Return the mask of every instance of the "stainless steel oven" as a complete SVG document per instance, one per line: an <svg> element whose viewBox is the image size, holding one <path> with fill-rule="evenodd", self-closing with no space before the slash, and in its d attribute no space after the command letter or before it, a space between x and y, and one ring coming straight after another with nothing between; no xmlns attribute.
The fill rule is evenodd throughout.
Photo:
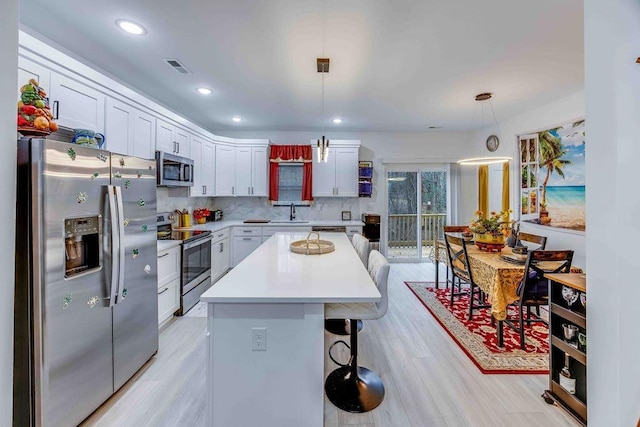
<svg viewBox="0 0 640 427"><path fill-rule="evenodd" d="M157 213L157 232L159 240L181 240L182 253L181 258L181 307L175 314L182 315L198 303L200 297L211 285L211 242L212 238L210 230L189 230L171 231L171 225L174 213Z"/></svg>
<svg viewBox="0 0 640 427"><path fill-rule="evenodd" d="M212 238L209 231L204 237L197 236L191 240L187 240L182 245L181 297L182 301L181 314L184 314L198 302L201 294L211 286L211 242Z"/></svg>

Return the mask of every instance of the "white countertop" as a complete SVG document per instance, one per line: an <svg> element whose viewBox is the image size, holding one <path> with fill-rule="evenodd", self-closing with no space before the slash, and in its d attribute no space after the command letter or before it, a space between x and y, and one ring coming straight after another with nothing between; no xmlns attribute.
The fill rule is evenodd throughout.
<svg viewBox="0 0 640 427"><path fill-rule="evenodd" d="M222 220L224 221L208 222L204 224L195 224L189 229L200 230L210 230L213 232L226 228L235 226L258 227L285 227L292 226L301 227L324 226L363 226L364 222L357 220L346 221L336 220L311 220L307 222L280 222L258 223L245 223L241 220Z"/></svg>
<svg viewBox="0 0 640 427"><path fill-rule="evenodd" d="M290 252L289 247L291 241L306 239L306 233L276 233L201 296L200 300L209 303L318 303L341 302L380 302L381 295L345 233L322 233L322 239L332 241L335 246L335 251L327 254L317 255L303 255Z"/></svg>

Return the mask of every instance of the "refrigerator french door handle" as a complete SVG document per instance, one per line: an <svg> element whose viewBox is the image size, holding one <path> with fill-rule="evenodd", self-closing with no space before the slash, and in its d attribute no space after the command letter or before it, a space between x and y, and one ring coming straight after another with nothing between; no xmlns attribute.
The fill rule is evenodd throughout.
<svg viewBox="0 0 640 427"><path fill-rule="evenodd" d="M111 224L111 265L112 269L111 274L110 295L109 300L109 307L115 306L118 287L118 278L119 280L118 270L120 258L116 256L116 251L119 251L119 236L116 231L120 228L118 222L116 210L117 210L115 198L115 187L111 185L107 185L107 189L109 204L109 220Z"/></svg>
<svg viewBox="0 0 640 427"><path fill-rule="evenodd" d="M121 188L120 186L114 186L115 190L118 214L118 243L119 247L118 260L118 283L116 304L120 303L123 298L123 290L125 266L125 247L124 240L125 242L124 221L124 211Z"/></svg>

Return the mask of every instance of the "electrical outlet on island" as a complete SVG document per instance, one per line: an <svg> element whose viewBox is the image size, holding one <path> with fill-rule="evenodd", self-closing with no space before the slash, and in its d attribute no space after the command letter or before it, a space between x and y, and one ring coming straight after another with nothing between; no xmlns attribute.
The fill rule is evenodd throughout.
<svg viewBox="0 0 640 427"><path fill-rule="evenodd" d="M266 328L262 327L260 328L252 328L252 351L266 351L267 341L267 332Z"/></svg>

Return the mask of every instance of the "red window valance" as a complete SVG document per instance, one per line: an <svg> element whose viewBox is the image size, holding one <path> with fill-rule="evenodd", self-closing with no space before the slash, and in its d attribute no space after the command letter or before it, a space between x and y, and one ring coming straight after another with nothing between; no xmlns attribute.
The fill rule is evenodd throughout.
<svg viewBox="0 0 640 427"><path fill-rule="evenodd" d="M312 150L310 145L272 145L270 153L270 162L274 163L283 162L312 162Z"/></svg>
<svg viewBox="0 0 640 427"><path fill-rule="evenodd" d="M312 147L309 145L271 145L270 150L270 164L269 201L274 202L278 201L279 166L280 162L303 162L302 196L301 194L301 201L312 201Z"/></svg>

